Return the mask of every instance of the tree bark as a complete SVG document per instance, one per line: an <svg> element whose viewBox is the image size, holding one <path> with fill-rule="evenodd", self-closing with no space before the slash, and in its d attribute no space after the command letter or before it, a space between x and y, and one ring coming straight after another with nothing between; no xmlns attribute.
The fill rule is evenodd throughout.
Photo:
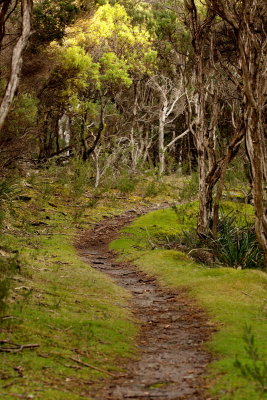
<svg viewBox="0 0 267 400"><path fill-rule="evenodd" d="M264 138L264 133L260 122L263 118L259 114L259 109L254 109L248 104L246 126L246 145L251 167L252 179L253 198L255 211L255 229L258 241L264 253L266 268L267 270L267 205L266 186L267 182L266 177L266 141Z"/></svg>
<svg viewBox="0 0 267 400"><path fill-rule="evenodd" d="M165 122L166 116L166 104L165 106L164 104L163 109L160 113L159 120L159 134L158 141L159 161L159 172L158 170L159 176L162 176L164 174L165 168L165 147L164 143L165 129L166 120Z"/></svg>
<svg viewBox="0 0 267 400"><path fill-rule="evenodd" d="M93 145L87 150L83 152L83 161L87 161L90 156L94 151L100 140L105 128L104 117L105 105L103 101L102 101L100 113L100 121L98 129Z"/></svg>
<svg viewBox="0 0 267 400"><path fill-rule="evenodd" d="M24 49L25 49L29 39L31 31L31 20L33 4L33 0L22 0L22 32L20 37L13 49L11 65L11 69L9 81L3 98L0 107L0 132L2 129L9 111L17 89L18 87L21 70L23 61L22 57Z"/></svg>
<svg viewBox="0 0 267 400"><path fill-rule="evenodd" d="M237 60L235 67L236 74L239 78L241 83L239 86L243 95L243 102L244 110L243 119L244 125L246 146L250 164L252 179L252 189L255 212L255 228L258 241L263 251L267 270L267 194L266 190L267 184L267 141L264 132L264 110L266 106L267 78L267 71L266 67L267 61L266 4L265 0L240 0L236 8L236 3L226 2L223 0L208 0L208 4L214 9L225 23L229 24L235 33Z"/></svg>
<svg viewBox="0 0 267 400"><path fill-rule="evenodd" d="M8 11L9 13L9 8L12 2L12 0L4 0L0 10L0 49L1 51L2 43L3 39L5 35L5 25L7 17Z"/></svg>

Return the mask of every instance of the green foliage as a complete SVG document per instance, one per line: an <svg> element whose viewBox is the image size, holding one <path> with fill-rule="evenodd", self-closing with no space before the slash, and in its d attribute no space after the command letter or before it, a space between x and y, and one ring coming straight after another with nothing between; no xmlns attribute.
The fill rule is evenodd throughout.
<svg viewBox="0 0 267 400"><path fill-rule="evenodd" d="M32 35L32 50L36 51L40 45L44 45L51 42L55 40L59 41L63 38L65 31L66 26L70 25L74 21L78 11L75 0L42 0L35 3L33 14L33 19L34 35Z"/></svg>
<svg viewBox="0 0 267 400"><path fill-rule="evenodd" d="M225 215L222 210L218 226L218 237L210 242L211 247L220 263L235 268L249 268L264 269L264 260L263 253L258 244L255 232L254 225L237 226L237 221L236 216L230 215Z"/></svg>
<svg viewBox="0 0 267 400"><path fill-rule="evenodd" d="M241 160L240 156L237 156L231 163L226 173L226 182L229 182L234 188L236 184L237 185L239 186L244 185L248 183L247 175L244 160L244 156Z"/></svg>
<svg viewBox="0 0 267 400"><path fill-rule="evenodd" d="M195 206L190 207L186 205L185 211L181 212L180 206L174 206L173 209L177 216L177 220L182 228L182 231L174 235L169 235L165 237L158 237L157 242L160 247L167 248L176 248L181 246L199 261L203 258L205 263L212 263L216 262L226 266L238 269L245 269L249 268L260 269L264 269L264 260L263 253L257 242L254 226L252 222L252 216L245 205L243 207L243 212L235 213L235 203L226 202L221 204L217 236L215 240L211 235L206 238L202 238L198 236L195 230L196 220L197 214Z"/></svg>
<svg viewBox="0 0 267 400"><path fill-rule="evenodd" d="M248 362L241 361L237 357L234 363L234 365L240 372L243 377L255 383L258 391L262 394L267 392L267 362L261 359L257 346L255 342L255 337L252 330L251 326L246 325L244 331L243 339L245 344L245 350L248 357Z"/></svg>
<svg viewBox="0 0 267 400"><path fill-rule="evenodd" d="M18 188L16 180L8 178L2 178L0 181L0 203L2 199L3 200L9 199L14 195Z"/></svg>
<svg viewBox="0 0 267 400"><path fill-rule="evenodd" d="M135 0L121 0L120 2L125 8L132 19L133 24L145 27L150 32L154 35L155 29L155 21L153 13L153 9L151 5L145 1Z"/></svg>
<svg viewBox="0 0 267 400"><path fill-rule="evenodd" d="M143 197L146 198L151 198L155 197L160 194L163 194L168 195L169 188L168 187L161 179L158 179L155 175L153 178L148 180L148 181L144 186L143 193Z"/></svg>
<svg viewBox="0 0 267 400"><path fill-rule="evenodd" d="M19 264L18 257L17 255L13 257L6 257L0 256L0 315L1 317L6 310L7 306L7 301L9 294L11 283L11 279L15 272L19 269Z"/></svg>
<svg viewBox="0 0 267 400"><path fill-rule="evenodd" d="M156 53L152 46L152 41L148 31L138 26L133 26L131 19L122 5L116 4L113 6L109 4L105 4L100 6L91 19L83 19L76 25L69 29L68 37L65 40L65 46L79 46L89 51L94 61L99 62L101 58L105 68L104 74L108 77L107 70L108 65L110 69L111 78L114 78L114 70L121 69L123 75L129 70L133 74L143 74L152 70L154 66L156 57ZM111 62L115 62L116 66L112 67ZM130 83L129 79L126 83L126 88Z"/></svg>
<svg viewBox="0 0 267 400"><path fill-rule="evenodd" d="M98 87L99 75L99 65L93 62L91 56L86 53L84 49L78 46L73 46L69 47L60 49L59 58L60 63L55 71L56 79L59 77L62 80L64 80L65 86L63 94L71 99L76 96L79 90L87 88L90 84L94 87Z"/></svg>
<svg viewBox="0 0 267 400"><path fill-rule="evenodd" d="M176 217L176 227L168 232L164 231L150 232L152 236L152 240L159 248L172 249L182 249L198 260L207 264L219 264L237 269L264 269L264 260L262 251L259 246L256 239L254 227L252 222L253 218L253 207L245 205L237 205L234 203L226 202L222 203L220 210L220 217L218 227L218 235L215 240L212 236L205 238L200 238L195 231L197 215L197 202L193 202L182 206L173 205L172 210Z"/></svg>
<svg viewBox="0 0 267 400"><path fill-rule="evenodd" d="M36 122L38 110L38 99L33 95L29 93L19 94L13 101L12 107L6 121L6 136L8 132L11 136L17 136L21 134L25 134L29 128L33 127Z"/></svg>
<svg viewBox="0 0 267 400"><path fill-rule="evenodd" d="M128 75L129 67L124 60L119 58L115 53L105 53L100 60L101 72L102 70L101 80L103 83L103 87L106 84L111 85L115 85L117 86L121 84L126 87L130 87L132 83L132 79Z"/></svg>
<svg viewBox="0 0 267 400"><path fill-rule="evenodd" d="M229 199L234 198L238 199L239 198L245 200L248 204L251 193L251 186L248 178L250 173L249 168L248 161L243 157L237 156L231 163L226 173L225 186L225 193Z"/></svg>
<svg viewBox="0 0 267 400"><path fill-rule="evenodd" d="M177 16L175 12L173 10L165 8L163 10L160 6L154 11L155 25L155 26L157 37L162 39L167 37L171 37L176 33L177 21Z"/></svg>
<svg viewBox="0 0 267 400"><path fill-rule="evenodd" d="M88 187L89 180L91 172L91 170L88 162L85 162L79 158L75 158L72 163L72 170L71 191L72 195L76 201L82 196Z"/></svg>
<svg viewBox="0 0 267 400"><path fill-rule="evenodd" d="M128 173L128 171L125 171L121 173L119 177L115 178L115 183L113 186L113 188L118 190L122 193L129 193L133 192L138 182L138 177Z"/></svg>
<svg viewBox="0 0 267 400"><path fill-rule="evenodd" d="M179 196L179 200L182 201L191 201L195 199L198 193L199 185L198 175L197 173L193 173L189 178L185 180L183 187L180 189Z"/></svg>

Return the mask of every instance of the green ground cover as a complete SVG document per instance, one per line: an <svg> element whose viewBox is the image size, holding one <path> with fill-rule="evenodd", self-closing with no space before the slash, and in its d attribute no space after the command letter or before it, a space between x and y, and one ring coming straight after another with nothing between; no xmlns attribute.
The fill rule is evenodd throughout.
<svg viewBox="0 0 267 400"><path fill-rule="evenodd" d="M221 399L228 400L256 400L266 397L266 393L261 392L267 382L267 370L263 362L254 362L245 350L246 346L243 337L247 326L251 327L255 339L255 343L261 358L267 360L267 338L266 334L267 308L266 302L267 294L267 274L257 270L239 270L218 266L208 267L197 263L185 254L178 251L158 249L154 246L155 238L159 236L179 234L193 226L196 221L196 203L178 206L176 210L168 209L153 212L139 218L128 227L124 229L120 237L112 243L111 248L120 252L121 258L131 260L139 268L150 275L157 276L162 285L178 288L188 288L189 294L201 304L208 313L212 322L217 325L218 330L207 345L216 357L210 368L211 392ZM237 215L240 224L253 218L253 210L251 206L226 202L224 206L225 213L231 211ZM237 357L243 365L259 368L256 378L244 377L235 365L234 365ZM258 381L264 381L261 386Z"/></svg>
<svg viewBox="0 0 267 400"><path fill-rule="evenodd" d="M107 277L93 269L79 258L73 244L77 229L90 226L93 221L99 220L104 216L119 213L124 208L118 202L116 208L107 202L99 204L93 211L86 197L74 201L64 186L51 179L49 181L38 178L34 184L28 185L14 198L7 208L4 225L0 236L2 253L11 255L17 253L17 270L10 279L11 287L6 307L1 314L0 334L1 348L14 348L13 344L39 344L38 348L16 352L1 351L0 380L0 397L4 399L16 399L20 396L37 399L72 399L88 398L88 385L98 382L99 378L107 377L107 373L117 370L116 364L121 357L132 357L134 353L134 341L136 330L133 320L127 309L128 293L117 286ZM81 365L72 359L80 360L103 370L102 372Z"/></svg>
<svg viewBox="0 0 267 400"><path fill-rule="evenodd" d="M129 293L117 286L105 275L96 271L80 259L74 246L75 239L82 229L90 229L91 224L105 217L119 214L126 210L174 199L178 189L172 182L165 184L164 189L168 186L169 195L162 191L160 185L155 186L153 178L149 177L134 192L128 191L128 178L123 176L121 180L110 186L96 189L89 185L88 167L76 161L71 168L52 168L34 171L24 179L5 183L0 191L0 259L7 265L4 270L0 264L0 296L6 305L6 309L0 308L0 350L4 348L14 348L13 343L21 345L38 344L39 347L15 352L0 351L0 399L30 398L47 400L62 399L77 399L88 398L89 389L93 385L97 387L108 374L120 371L121 359L136 357L135 341L137 330L134 320L128 309ZM97 370L80 364L72 359L80 360L101 370ZM6 270L10 269L11 264L15 264L9 275ZM7 262L14 259L12 263Z"/></svg>
<svg viewBox="0 0 267 400"><path fill-rule="evenodd" d="M72 359L79 360L110 373L118 371L121 358L135 357L137 351L134 344L137 333L135 323L127 308L129 294L115 285L109 278L91 268L79 258L73 244L77 232L108 216L119 214L125 210L167 201L171 204L178 196L182 181L170 177L162 187L154 178L149 177L143 182L137 182L134 192L128 191L127 177L113 187L94 189L88 187L88 177L78 165L77 171L71 174L63 170L57 174L54 170L35 173L23 180L10 198L1 202L1 214L0 255L4 260L14 258L14 273L5 279L10 283L9 297L3 299L8 307L0 314L0 347L14 347L5 341L20 344L38 344L39 347L12 353L1 351L0 380L0 398L11 400L19 398L49 399L77 399L88 398L88 388L92 385L97 386L108 375L80 364ZM211 370L211 374L216 383L212 390L223 399L257 399L259 395L254 383L243 379L233 364L236 354L242 361L247 360L242 339L245 322L252 327L261 353L265 356L266 296L266 275L259 271L239 271L227 268L208 268L195 262L185 254L171 250L154 249L155 237L178 234L195 225L196 204L192 203L177 209L168 209L148 214L135 221L112 246L149 274L157 275L163 285L188 287L192 296L207 309L219 329L209 346L218 357ZM241 223L252 218L253 213L251 207L238 204L233 208ZM225 203L225 208L229 211L233 209L232 203Z"/></svg>

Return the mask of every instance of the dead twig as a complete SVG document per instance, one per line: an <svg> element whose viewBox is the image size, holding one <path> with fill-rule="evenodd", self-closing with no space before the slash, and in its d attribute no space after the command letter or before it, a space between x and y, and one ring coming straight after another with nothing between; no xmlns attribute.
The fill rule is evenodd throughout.
<svg viewBox="0 0 267 400"><path fill-rule="evenodd" d="M16 344L7 340L1 340L0 343L0 345L7 344L13 347L0 347L0 352L4 352L15 353L23 351L25 349L33 349L41 346L38 344L26 344L24 345Z"/></svg>
<svg viewBox="0 0 267 400"><path fill-rule="evenodd" d="M259 301L267 302L267 299L263 299L261 300L257 298L257 297L250 294L246 292L242 291L241 293L248 297L257 299Z"/></svg>
<svg viewBox="0 0 267 400"><path fill-rule="evenodd" d="M69 357L69 359L82 365L95 370L99 372L103 373L116 378L120 377L124 377L126 375L117 375L109 372L103 369L99 368L87 363L73 357Z"/></svg>
<svg viewBox="0 0 267 400"><path fill-rule="evenodd" d="M15 319L20 319L14 316L2 316L4 317L0 317L0 319L4 321L4 320Z"/></svg>
<svg viewBox="0 0 267 400"><path fill-rule="evenodd" d="M142 394L138 394L138 398L144 397L145 399L145 397L149 398L154 397L160 397L164 396L162 397L168 396L168 394L158 394L148 393L149 392ZM136 394L132 394L134 395L126 395L123 397L128 398L137 398Z"/></svg>

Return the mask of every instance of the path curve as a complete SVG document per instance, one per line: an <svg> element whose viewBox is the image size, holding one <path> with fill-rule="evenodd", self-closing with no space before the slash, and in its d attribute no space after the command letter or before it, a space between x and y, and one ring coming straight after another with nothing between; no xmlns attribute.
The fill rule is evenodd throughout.
<svg viewBox="0 0 267 400"><path fill-rule="evenodd" d="M129 362L125 367L127 372L125 377L112 379L107 382L104 388L94 395L94 399L107 400L120 400L124 399L145 400L190 400L208 400L204 393L204 376L207 365L211 360L211 356L203 347L203 343L209 339L214 329L209 323L204 313L189 298L183 290L178 291L162 288L156 280L139 271L132 265L116 261L114 253L108 250L108 244L117 236L120 229L131 222L138 215L144 213L133 210L120 216L106 219L94 225L93 229L82 234L77 242L77 248L83 259L95 268L111 276L118 285L122 286L132 293L131 308L140 325L140 334L138 344L140 351L140 356L138 360Z"/></svg>

